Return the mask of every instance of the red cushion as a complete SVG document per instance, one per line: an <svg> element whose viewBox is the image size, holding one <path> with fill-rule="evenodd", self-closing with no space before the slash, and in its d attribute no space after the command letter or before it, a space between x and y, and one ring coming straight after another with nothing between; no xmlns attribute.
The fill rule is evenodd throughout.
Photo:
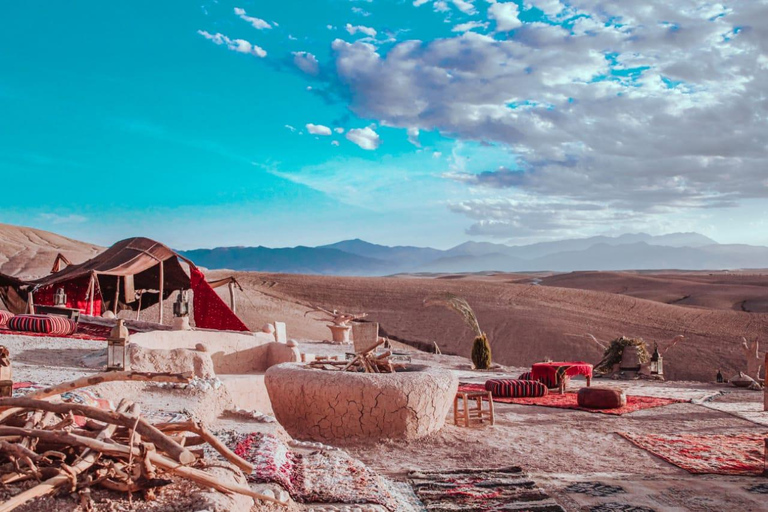
<svg viewBox="0 0 768 512"><path fill-rule="evenodd" d="M533 380L532 373L531 371L527 371L529 372L525 372L520 375L517 380Z"/></svg>
<svg viewBox="0 0 768 512"><path fill-rule="evenodd" d="M8 311L0 310L0 327L7 327L7 323L14 315Z"/></svg>
<svg viewBox="0 0 768 512"><path fill-rule="evenodd" d="M539 397L547 395L548 391L547 387L541 382L530 380L512 380L492 379L485 382L485 389L491 392L493 396L500 397Z"/></svg>
<svg viewBox="0 0 768 512"><path fill-rule="evenodd" d="M73 320L60 316L50 315L17 315L8 320L8 329L16 331L42 333L49 334L53 336L62 335L69 335L75 332L77 325Z"/></svg>

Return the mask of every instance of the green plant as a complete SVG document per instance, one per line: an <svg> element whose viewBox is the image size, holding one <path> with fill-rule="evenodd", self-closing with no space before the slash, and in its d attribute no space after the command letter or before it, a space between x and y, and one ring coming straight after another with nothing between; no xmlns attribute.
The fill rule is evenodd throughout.
<svg viewBox="0 0 768 512"><path fill-rule="evenodd" d="M486 334L481 331L476 315L466 300L450 293L446 293L441 295L431 296L424 300L424 306L441 306L452 310L460 315L462 319L472 330L475 335L475 339L472 348L471 357L476 369L486 369L490 368L492 363L491 348Z"/></svg>
<svg viewBox="0 0 768 512"><path fill-rule="evenodd" d="M492 364L492 357L491 348L485 333L480 334L482 335L476 337L474 341L471 354L471 358L475 368L480 370L489 369Z"/></svg>

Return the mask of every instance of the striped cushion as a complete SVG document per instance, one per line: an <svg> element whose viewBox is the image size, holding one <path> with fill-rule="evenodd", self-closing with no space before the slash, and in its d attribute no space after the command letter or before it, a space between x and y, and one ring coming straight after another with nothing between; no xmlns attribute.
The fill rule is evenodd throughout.
<svg viewBox="0 0 768 512"><path fill-rule="evenodd" d="M0 327L7 327L7 324L10 319L14 316L13 314L7 311L0 310Z"/></svg>
<svg viewBox="0 0 768 512"><path fill-rule="evenodd" d="M8 328L15 331L42 333L49 334L54 336L61 335L69 335L75 332L77 325L73 320L60 316L34 315L17 315L8 320Z"/></svg>
<svg viewBox="0 0 768 512"><path fill-rule="evenodd" d="M538 381L543 383L549 388L555 388L559 386L558 381L552 382L547 378L539 378ZM518 380L534 380L532 372L528 371L530 372L525 372L518 377Z"/></svg>
<svg viewBox="0 0 768 512"><path fill-rule="evenodd" d="M492 379L485 382L485 389L491 392L493 396L500 397L539 397L547 395L548 391L547 387L543 384L539 382L530 380L510 380Z"/></svg>
<svg viewBox="0 0 768 512"><path fill-rule="evenodd" d="M518 380L533 380L532 374L533 373L529 371L521 374L518 378Z"/></svg>

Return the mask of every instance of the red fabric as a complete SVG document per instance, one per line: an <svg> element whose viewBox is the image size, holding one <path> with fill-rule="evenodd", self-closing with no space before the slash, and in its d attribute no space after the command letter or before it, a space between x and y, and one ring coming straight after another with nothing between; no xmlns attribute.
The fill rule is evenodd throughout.
<svg viewBox="0 0 768 512"><path fill-rule="evenodd" d="M7 327L7 324L10 319L14 316L13 314L7 311L0 310L0 327Z"/></svg>
<svg viewBox="0 0 768 512"><path fill-rule="evenodd" d="M703 435L692 434L648 435L619 432L617 433L637 446L670 463L695 474L752 475L762 475L764 466L765 434Z"/></svg>
<svg viewBox="0 0 768 512"><path fill-rule="evenodd" d="M80 321L77 325L77 331L69 335L58 335L55 337L86 340L101 341L106 341L111 332L112 327L86 323ZM19 335L21 332L0 327L0 335L6 334ZM52 336L48 333L22 332L23 336ZM133 334L138 331L129 328L129 333Z"/></svg>
<svg viewBox="0 0 768 512"><path fill-rule="evenodd" d="M190 270L191 286L193 293L193 310L195 326L201 328L235 331L251 331L248 327L244 324L206 281L203 272L191 265Z"/></svg>
<svg viewBox="0 0 768 512"><path fill-rule="evenodd" d="M16 315L9 320L7 326L10 331L41 333L52 336L67 336L72 334L76 331L77 325L73 320L64 317L51 315Z"/></svg>
<svg viewBox="0 0 768 512"><path fill-rule="evenodd" d="M66 307L71 308L78 308L84 314L89 314L90 298L88 294L91 276L87 275L76 279L59 284L51 285L40 288L34 292L33 297L34 303L43 305L54 306L54 295L59 288L63 288L67 297ZM94 298L94 307L93 316L100 316L102 312L102 301L97 283L95 286L96 294Z"/></svg>
<svg viewBox="0 0 768 512"><path fill-rule="evenodd" d="M546 383L551 387L555 387L563 375L570 377L576 375L584 375L591 378L593 368L592 364L580 361L576 362L557 362L535 363L532 367L532 380L539 380Z"/></svg>
<svg viewBox="0 0 768 512"><path fill-rule="evenodd" d="M548 407L579 410L587 412L614 415L621 415L645 409L686 402L688 400L683 400L641 396L627 396L627 406L615 409L594 409L582 408L577 404L577 393L550 393L544 397L530 398L493 397L494 402L523 405L534 405ZM474 384L464 383L459 386L459 391L485 391L485 386L481 384Z"/></svg>

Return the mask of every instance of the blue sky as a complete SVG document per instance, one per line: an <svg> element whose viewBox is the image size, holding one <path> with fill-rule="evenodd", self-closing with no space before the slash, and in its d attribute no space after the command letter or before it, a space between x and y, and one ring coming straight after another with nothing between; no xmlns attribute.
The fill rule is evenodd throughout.
<svg viewBox="0 0 768 512"><path fill-rule="evenodd" d="M637 231L664 232L695 229L724 242L768 243L764 228L766 188L765 103L754 99L766 75L765 34L751 29L749 3L682 2L677 12L651 1L651 10L631 1L609 13L595 2L394 1L331 0L221 2L16 2L0 6L0 175L7 191L0 207L0 222L28 225L103 244L134 235L151 236L181 249L227 245L313 245L358 237L379 243L449 246L471 239L521 243L556 238ZM717 68L726 58L737 71ZM713 72L690 69L694 61Z"/></svg>

